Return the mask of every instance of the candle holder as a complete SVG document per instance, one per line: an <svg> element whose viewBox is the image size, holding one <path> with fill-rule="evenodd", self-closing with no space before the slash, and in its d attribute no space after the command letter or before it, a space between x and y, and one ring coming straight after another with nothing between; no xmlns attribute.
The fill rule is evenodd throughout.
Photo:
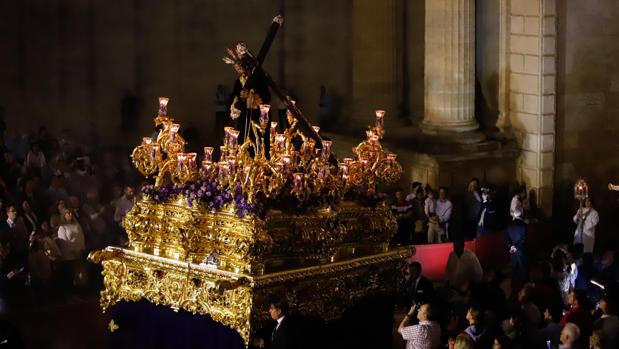
<svg viewBox="0 0 619 349"><path fill-rule="evenodd" d="M183 185L199 179L216 181L217 187L236 197L235 188L240 188L245 198L252 202L258 197L277 201L288 195L294 195L301 205L311 197L314 202L336 201L352 189L365 190L369 193L374 193L378 182L393 183L400 177L402 170L395 154L385 152L382 147L384 111L377 109L375 123L366 130L366 139L353 148L354 158L344 158L341 163L333 162L331 158L333 143L323 139L320 144L300 131L294 118L284 133L277 133L278 122L269 122L270 105L261 103L259 120L250 124L256 137L239 140L240 132L231 127L224 127L224 145L220 147L219 163L213 161L214 147L204 147L204 156L198 169L196 164L197 153L184 153L185 142L180 133L180 125L167 115L162 114L157 116L155 123L163 126L155 142L151 137L143 137L142 142L132 153L133 163L144 176L156 175L155 187L160 188L168 177L174 185ZM269 150L262 141L267 131L271 141ZM167 106L167 99L160 99L160 107ZM321 127L312 126L312 131L318 134ZM163 112L168 112L163 108L159 109ZM270 158L265 157L268 151Z"/></svg>

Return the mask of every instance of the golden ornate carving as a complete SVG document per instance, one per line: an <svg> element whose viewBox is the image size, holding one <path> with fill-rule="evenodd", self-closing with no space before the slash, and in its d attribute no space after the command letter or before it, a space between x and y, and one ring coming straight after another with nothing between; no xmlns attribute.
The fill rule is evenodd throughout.
<svg viewBox="0 0 619 349"><path fill-rule="evenodd" d="M385 251L396 227L395 220L386 206L367 207L345 202L335 209L321 209L301 214L289 214L278 211L269 211L263 221L252 215L241 218L228 211L211 213L196 205L188 207L182 199L170 204L157 204L144 198L126 215L124 223L133 250L195 263L202 263L210 256L217 256L216 265L219 269L256 275L285 267L298 266L335 261L353 255L362 255Z"/></svg>
<svg viewBox="0 0 619 349"><path fill-rule="evenodd" d="M372 201L378 182L392 183L402 174L402 167L397 163L395 154L386 153L380 142L384 134L383 123L384 111L376 111L376 124L368 129L367 139L354 148L356 156L339 163L331 153L331 141L323 141L317 136L309 137L298 129L296 120L291 120L291 127L281 134L276 133L277 123L268 124L269 105L260 105L260 121L251 123L255 141L248 137L238 144L239 131L227 127L218 163L212 160L213 148L206 147L200 170L196 168L197 154L184 152L185 141L178 133L180 125L167 115L168 98L161 97L155 124L160 130L156 140L146 137L131 155L134 165L145 176L155 176L155 182L125 216L123 223L129 238L129 249L113 247L91 253L90 260L103 265L104 289L101 293L101 305L104 310L121 300L132 301L145 300L198 314L208 314L215 320L238 331L247 344L253 331L267 320L268 297L272 292L286 291L290 301L300 312L330 319L340 316L347 307L369 294L391 291L397 286L398 271L411 249L389 250L388 245L396 229L396 221L387 206ZM271 148L267 150L261 140L269 132ZM253 204L270 204L260 212L250 209ZM343 200L355 195L366 203ZM172 186L163 186L168 179Z"/></svg>
<svg viewBox="0 0 619 349"><path fill-rule="evenodd" d="M101 294L101 304L104 311L119 301L134 301L145 299L151 302L189 311L195 314L208 314L215 320L238 331L245 342L249 343L251 335L268 321L268 296L274 292L285 292L293 308L304 314L319 316L325 319L338 318L348 306L370 294L392 291L399 280L400 275L397 271L403 266L404 257L411 255L411 249L401 248L378 254L322 265L293 269L257 276L228 272L201 265L186 263L120 248L108 247L104 252L89 258L102 257L105 290Z"/></svg>

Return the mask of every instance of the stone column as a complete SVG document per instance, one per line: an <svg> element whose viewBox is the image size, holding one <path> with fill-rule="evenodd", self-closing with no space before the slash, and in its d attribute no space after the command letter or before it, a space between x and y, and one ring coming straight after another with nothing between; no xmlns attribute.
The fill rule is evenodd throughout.
<svg viewBox="0 0 619 349"><path fill-rule="evenodd" d="M425 112L421 128L425 133L434 134L471 131L476 130L479 126L475 119L475 0L425 0Z"/></svg>

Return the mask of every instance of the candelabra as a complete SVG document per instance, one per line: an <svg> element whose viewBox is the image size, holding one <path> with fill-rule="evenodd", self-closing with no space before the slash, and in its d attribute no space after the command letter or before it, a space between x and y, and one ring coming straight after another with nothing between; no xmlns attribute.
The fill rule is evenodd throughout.
<svg viewBox="0 0 619 349"><path fill-rule="evenodd" d="M220 161L213 161L213 147L205 147L201 165L197 168L197 153L184 153L185 142L179 133L180 125L167 115L168 98L160 97L159 102L159 111L154 124L160 129L156 141L144 136L142 144L133 150L132 159L135 166L145 176L155 175L155 188L163 187L167 175L174 185L180 186L198 180L213 182L223 191L230 191L233 196L239 187L247 204L255 204L258 198L277 201L286 198L295 198L299 206L311 199L315 202L321 202L320 198L327 198L337 201L352 189L364 190L370 194L375 193L377 182L392 183L400 178L402 167L396 160L396 154L385 152L380 142L384 135L383 123L385 111L377 109L374 125L367 128L366 139L353 148L354 158L345 158L341 163L330 160L332 141L324 140L319 144L299 131L296 120L289 117L290 127L282 133L277 132L277 122L268 122L269 104L260 105L260 115L257 122L251 120L251 131L254 137L247 137L243 142L239 143L239 131L231 127L224 127L224 142L220 149ZM269 137L270 147L266 150L265 137ZM317 134L321 129L314 125L313 129Z"/></svg>
<svg viewBox="0 0 619 349"><path fill-rule="evenodd" d="M155 126L159 130L156 141L149 137L143 137L142 144L136 147L133 151L131 157L134 165L140 173L147 177L156 174L155 181L155 186L159 187L163 185L165 176L169 175L171 182L177 185L184 184L197 178L196 157L197 153L184 153L185 139L179 134L180 124L175 123L175 120L167 115L167 106L170 98L165 97L159 97L159 112L155 120Z"/></svg>
<svg viewBox="0 0 619 349"><path fill-rule="evenodd" d="M574 196L576 200L579 200L581 206L581 208L584 201L588 196L588 185L581 177L576 183L574 186Z"/></svg>

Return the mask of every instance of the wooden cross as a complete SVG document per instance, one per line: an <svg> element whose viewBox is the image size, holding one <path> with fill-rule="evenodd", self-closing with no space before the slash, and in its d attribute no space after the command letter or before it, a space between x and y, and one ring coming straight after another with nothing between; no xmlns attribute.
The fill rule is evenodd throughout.
<svg viewBox="0 0 619 349"><path fill-rule="evenodd" d="M278 14L273 20L257 57L250 54L246 55L251 65L248 74L246 85L248 85L255 75L256 70L262 70L263 75L266 79L266 84L277 97L286 107L297 122L295 127L305 136L314 140L317 148L322 148L322 137L312 128L310 123L300 110L293 102L290 98L273 80L267 72L262 69L262 65L278 30L283 24L283 17ZM337 165L338 161L332 151L329 160Z"/></svg>

